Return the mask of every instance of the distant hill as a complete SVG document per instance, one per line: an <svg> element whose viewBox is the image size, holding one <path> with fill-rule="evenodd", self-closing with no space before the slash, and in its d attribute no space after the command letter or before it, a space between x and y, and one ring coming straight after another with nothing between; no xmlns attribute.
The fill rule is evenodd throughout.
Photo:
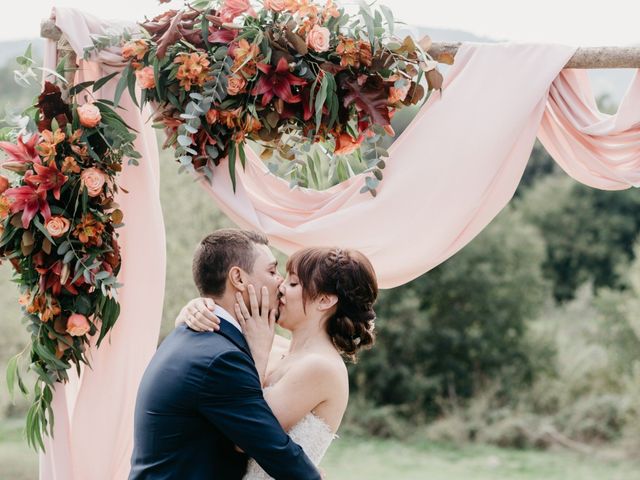
<svg viewBox="0 0 640 480"><path fill-rule="evenodd" d="M608 95L613 103L617 105L627 89L635 70L631 69L607 69L603 70L590 70L589 75L591 79L594 93L596 97ZM428 34L435 41L483 42L490 43L500 42L505 40L479 36L469 32L459 30L424 27L399 27L397 33L410 34L418 38ZM0 42L0 66L5 64L24 52L27 45L32 42L35 55L41 59L44 46L44 39L37 39L6 42Z"/></svg>

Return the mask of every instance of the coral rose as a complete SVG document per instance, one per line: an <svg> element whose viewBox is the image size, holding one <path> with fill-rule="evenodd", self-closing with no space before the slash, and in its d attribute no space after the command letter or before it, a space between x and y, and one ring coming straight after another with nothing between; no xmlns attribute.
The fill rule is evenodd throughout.
<svg viewBox="0 0 640 480"><path fill-rule="evenodd" d="M107 178L106 174L101 170L97 168L93 167L85 170L81 173L81 180L83 184L87 188L89 196L95 197L101 194L103 186L106 182Z"/></svg>
<svg viewBox="0 0 640 480"><path fill-rule="evenodd" d="M307 36L307 44L309 47L317 52L324 52L329 49L330 31L325 27L315 25L310 31Z"/></svg>
<svg viewBox="0 0 640 480"><path fill-rule="evenodd" d="M5 177L0 175L0 194L4 193L10 186L9 180Z"/></svg>
<svg viewBox="0 0 640 480"><path fill-rule="evenodd" d="M228 94L233 96L243 92L247 82L244 77L235 75L228 78L227 91Z"/></svg>
<svg viewBox="0 0 640 480"><path fill-rule="evenodd" d="M284 11L287 7L287 3L289 3L285 0L265 0L264 4L264 8L271 10L275 12L280 12Z"/></svg>
<svg viewBox="0 0 640 480"><path fill-rule="evenodd" d="M100 110L95 105L91 103L87 103L77 108L77 111L81 125L88 128L93 128L100 124L101 118Z"/></svg>
<svg viewBox="0 0 640 480"><path fill-rule="evenodd" d="M74 336L82 336L88 333L90 329L90 325L88 319L84 315L78 314L72 314L67 321L67 326L66 331L69 335Z"/></svg>
<svg viewBox="0 0 640 480"><path fill-rule="evenodd" d="M52 216L46 223L45 227L48 233L54 238L58 238L65 234L69 230L70 226L70 221L66 218L62 216Z"/></svg>
<svg viewBox="0 0 640 480"><path fill-rule="evenodd" d="M153 67L148 66L134 72L135 73L138 83L142 89L152 89L156 86Z"/></svg>

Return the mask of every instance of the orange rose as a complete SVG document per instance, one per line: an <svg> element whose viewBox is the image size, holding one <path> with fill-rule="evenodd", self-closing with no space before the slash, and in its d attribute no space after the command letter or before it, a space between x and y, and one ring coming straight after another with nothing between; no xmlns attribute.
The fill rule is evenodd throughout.
<svg viewBox="0 0 640 480"><path fill-rule="evenodd" d="M341 133L337 139L334 154L339 155L347 155L353 152L359 148L364 139L361 135L358 140L354 140L349 134L345 133Z"/></svg>
<svg viewBox="0 0 640 480"><path fill-rule="evenodd" d="M287 7L287 0L265 0L264 4L264 8L271 10L275 12L280 12L284 11Z"/></svg>
<svg viewBox="0 0 640 480"><path fill-rule="evenodd" d="M91 103L87 103L77 108L77 111L81 125L88 128L93 128L97 126L101 121L101 117L100 110L95 105Z"/></svg>
<svg viewBox="0 0 640 480"><path fill-rule="evenodd" d="M4 193L10 186L9 180L5 177L1 175L0 176L0 195Z"/></svg>
<svg viewBox="0 0 640 480"><path fill-rule="evenodd" d="M107 178L106 174L101 170L97 168L93 167L85 170L81 173L81 180L84 186L87 188L89 196L95 197L101 194L103 187L106 182Z"/></svg>
<svg viewBox="0 0 640 480"><path fill-rule="evenodd" d="M318 52L324 52L329 49L330 31L325 27L315 25L308 34L306 39L308 47Z"/></svg>
<svg viewBox="0 0 640 480"><path fill-rule="evenodd" d="M233 76L229 77L228 76L227 93L230 95L236 95L244 91L247 82L244 77L236 75Z"/></svg>
<svg viewBox="0 0 640 480"><path fill-rule="evenodd" d="M58 238L65 234L69 230L70 226L70 221L66 218L62 216L52 216L45 224L46 229L50 235L54 238Z"/></svg>
<svg viewBox="0 0 640 480"><path fill-rule="evenodd" d="M152 89L156 86L153 67L149 66L135 71L136 78L141 88L146 89Z"/></svg>
<svg viewBox="0 0 640 480"><path fill-rule="evenodd" d="M69 335L74 336L82 336L88 333L90 329L90 325L88 319L84 315L78 314L72 314L67 321L67 326L66 331Z"/></svg>

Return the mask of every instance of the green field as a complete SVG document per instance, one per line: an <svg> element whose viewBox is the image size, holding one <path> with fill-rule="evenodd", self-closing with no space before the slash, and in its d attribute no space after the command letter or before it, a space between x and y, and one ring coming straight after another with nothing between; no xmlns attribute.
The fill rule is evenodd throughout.
<svg viewBox="0 0 640 480"><path fill-rule="evenodd" d="M535 479L554 480L637 480L640 476L640 463L627 460L607 461L566 452L547 452L510 450L484 446L455 447L423 442L409 443L393 441L361 439L346 437L335 441L322 465L327 479L336 480L391 480L531 480ZM31 480L37 478L37 455L27 447L21 435L22 420L6 420L0 422L0 479L15 480Z"/></svg>

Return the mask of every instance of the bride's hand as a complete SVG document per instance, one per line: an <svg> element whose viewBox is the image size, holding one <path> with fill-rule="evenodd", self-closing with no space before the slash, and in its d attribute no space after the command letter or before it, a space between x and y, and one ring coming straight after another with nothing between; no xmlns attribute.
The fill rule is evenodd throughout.
<svg viewBox="0 0 640 480"><path fill-rule="evenodd" d="M220 319L213 313L216 307L215 301L209 298L195 298L188 303L180 312L177 317L175 323L176 327L182 323L184 323L191 329L199 332L208 331L210 332L219 330Z"/></svg>
<svg viewBox="0 0 640 480"><path fill-rule="evenodd" d="M236 293L236 300L235 311L236 317L242 328L243 332L251 351L257 369L261 379L264 383L264 376L269 355L272 347L275 334L276 314L276 309L269 310L269 293L267 287L262 287L262 300L260 308L253 285L249 285L248 290L251 312L247 307L240 293Z"/></svg>

